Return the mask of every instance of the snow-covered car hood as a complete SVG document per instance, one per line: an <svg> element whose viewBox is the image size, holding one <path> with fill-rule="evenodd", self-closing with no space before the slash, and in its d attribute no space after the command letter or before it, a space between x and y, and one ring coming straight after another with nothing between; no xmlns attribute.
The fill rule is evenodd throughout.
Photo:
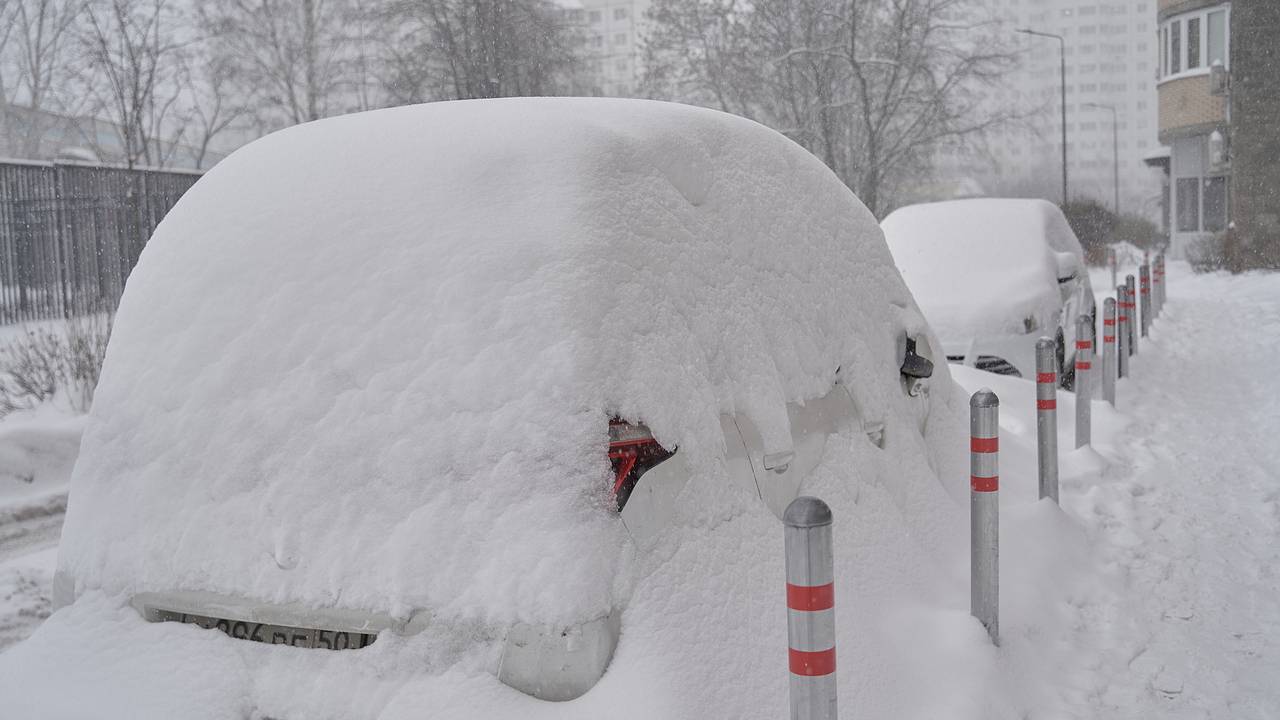
<svg viewBox="0 0 1280 720"><path fill-rule="evenodd" d="M961 346L976 337L1021 334L1055 325L1061 303L1055 252L1070 252L1079 259L1080 246L1057 208L1044 200L996 199L970 199L908 206L892 212L882 223L886 241L897 265L930 324L949 347Z"/></svg>
<svg viewBox="0 0 1280 720"><path fill-rule="evenodd" d="M750 500L722 482L720 412L745 413L774 449L789 443L785 405L827 393L838 370L864 413L892 418L909 412L898 378L900 335L927 331L869 212L817 159L777 133L741 118L675 104L591 99L516 99L419 105L329 119L280 131L239 150L204 176L161 223L127 284L75 475L59 566L81 592L101 589L107 596L179 589L404 616L424 607L448 621L568 623L598 616L626 602L638 565L616 514L608 510L607 421L614 414L648 423L658 441L685 454L698 480L686 491L691 522L731 517ZM939 362L935 382L949 393L947 369Z"/></svg>

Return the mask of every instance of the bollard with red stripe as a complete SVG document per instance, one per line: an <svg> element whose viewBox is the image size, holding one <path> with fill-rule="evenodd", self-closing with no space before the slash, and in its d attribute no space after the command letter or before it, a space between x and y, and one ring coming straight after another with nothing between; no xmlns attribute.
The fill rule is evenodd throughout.
<svg viewBox="0 0 1280 720"><path fill-rule="evenodd" d="M971 613L987 630L994 644L999 645L998 617L999 611L998 563L999 505L998 493L999 485L998 459L999 399L993 391L984 388L971 396Z"/></svg>
<svg viewBox="0 0 1280 720"><path fill-rule="evenodd" d="M1045 337L1037 340L1036 351L1037 383L1036 387L1039 493L1040 498L1051 497L1055 504L1059 502L1058 491L1058 479L1056 393L1058 384L1056 343L1053 339Z"/></svg>
<svg viewBox="0 0 1280 720"><path fill-rule="evenodd" d="M832 514L828 505L818 498L800 496L789 504L783 515L786 566L791 720L837 720L833 546L832 542Z"/></svg>
<svg viewBox="0 0 1280 720"><path fill-rule="evenodd" d="M1137 310L1137 287L1134 275L1126 275L1126 313L1128 320L1128 331L1129 352L1130 356L1138 354L1140 334L1138 328L1140 319Z"/></svg>
<svg viewBox="0 0 1280 720"><path fill-rule="evenodd" d="M1103 399L1114 407L1116 403L1116 383L1118 372L1116 334L1117 314L1116 299L1106 298L1104 302L1104 318L1103 341L1104 350L1102 379Z"/></svg>
<svg viewBox="0 0 1280 720"><path fill-rule="evenodd" d="M1156 272L1157 276L1156 291L1156 317L1158 318L1162 313L1166 297L1166 269L1165 254L1162 250L1157 256L1157 261Z"/></svg>
<svg viewBox="0 0 1280 720"><path fill-rule="evenodd" d="M1093 357L1093 345L1090 335L1092 320L1089 315L1079 315L1076 326L1077 334L1075 370L1076 415L1075 432L1077 448L1090 444L1091 418L1091 372Z"/></svg>
<svg viewBox="0 0 1280 720"><path fill-rule="evenodd" d="M1151 298L1152 314L1153 320L1158 318L1160 314L1160 269L1161 255L1157 253L1151 265Z"/></svg>
<svg viewBox="0 0 1280 720"><path fill-rule="evenodd" d="M1126 300L1127 289L1125 285L1119 285L1116 289L1117 298L1116 303L1117 313L1116 320L1117 362L1116 369L1118 378L1128 377L1129 371L1129 319Z"/></svg>
<svg viewBox="0 0 1280 720"><path fill-rule="evenodd" d="M1140 286L1141 334L1144 338L1148 336L1152 321L1151 286L1150 267L1145 263L1139 267Z"/></svg>

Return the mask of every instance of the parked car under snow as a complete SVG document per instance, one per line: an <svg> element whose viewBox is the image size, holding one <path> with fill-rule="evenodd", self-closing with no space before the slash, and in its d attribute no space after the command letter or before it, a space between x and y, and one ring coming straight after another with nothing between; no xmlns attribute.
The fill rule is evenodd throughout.
<svg viewBox="0 0 1280 720"><path fill-rule="evenodd" d="M1095 301L1079 242L1059 209L1047 201L1027 199L968 199L907 206L892 212L881 224L896 264L931 325L939 335L947 359L997 373L1031 377L1035 374L1035 343L1044 335L1057 341L1059 375L1065 387L1072 387L1077 319L1083 313L1096 319Z"/></svg>
<svg viewBox="0 0 1280 720"><path fill-rule="evenodd" d="M663 683L713 683L728 671L746 703L771 703L778 694L735 671L669 652L655 671L647 647L693 637L689 622L725 624L718 641L731 656L746 616L724 620L696 576L650 595L654 574L681 562L730 566L732 554L781 537L759 514L778 516L835 444L861 461L826 471L879 484L890 469L919 522L938 527L923 510L948 504L935 473L945 431L958 449L963 408L943 362L932 369L933 339L896 270L872 215L820 161L782 136L750 121L704 109L648 101L522 99L428 104L335 118L283 130L237 151L200 180L158 227L126 289L75 475L55 589L60 610L28 644L7 655L0 689L17 704L52 676L77 678L76 702L98 713L179 717L317 717L396 717L395 704L419 696L442 717L528 717L528 702L577 699L556 713L699 716L701 696ZM776 593L744 602L781 609ZM94 643L79 642L84 627L96 627ZM154 667L184 668L158 681ZM62 701L41 689L42 709ZM596 687L606 670L623 679ZM624 680L645 677L641 695ZM681 602L679 618L660 606Z"/></svg>

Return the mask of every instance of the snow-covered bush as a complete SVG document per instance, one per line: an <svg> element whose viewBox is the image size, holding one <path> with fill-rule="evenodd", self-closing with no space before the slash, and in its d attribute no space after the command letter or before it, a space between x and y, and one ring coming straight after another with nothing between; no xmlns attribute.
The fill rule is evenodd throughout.
<svg viewBox="0 0 1280 720"><path fill-rule="evenodd" d="M77 413L87 412L93 398L111 329L112 319L110 314L71 319L61 326L27 328L16 338L0 349L0 417L16 410L30 409L39 404L56 400Z"/></svg>

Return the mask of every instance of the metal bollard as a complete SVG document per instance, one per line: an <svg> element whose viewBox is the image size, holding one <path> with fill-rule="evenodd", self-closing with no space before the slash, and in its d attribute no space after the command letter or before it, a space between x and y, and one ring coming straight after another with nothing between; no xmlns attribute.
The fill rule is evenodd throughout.
<svg viewBox="0 0 1280 720"><path fill-rule="evenodd" d="M1159 284L1158 285L1158 295L1157 318L1162 313L1164 304L1167 297L1166 290L1167 285L1166 270L1166 259L1165 254L1162 250L1157 256Z"/></svg>
<svg viewBox="0 0 1280 720"><path fill-rule="evenodd" d="M1118 261L1117 253L1114 248L1108 248L1108 259L1110 267L1113 287L1117 284Z"/></svg>
<svg viewBox="0 0 1280 720"><path fill-rule="evenodd" d="M1116 373L1118 378L1128 377L1129 371L1129 339L1130 325L1129 314L1125 300L1127 289L1123 284L1116 287L1117 300L1115 302L1117 309L1116 327L1117 333L1117 354Z"/></svg>
<svg viewBox="0 0 1280 720"><path fill-rule="evenodd" d="M1037 382L1036 388L1039 489L1039 498L1051 497L1055 504L1059 503L1058 482L1056 393L1058 381L1057 372L1056 341L1047 337L1038 339L1036 347Z"/></svg>
<svg viewBox="0 0 1280 720"><path fill-rule="evenodd" d="M1144 338L1148 336L1152 320L1151 289L1150 265L1144 264L1139 267L1140 283L1140 298L1139 300L1141 312L1141 334Z"/></svg>
<svg viewBox="0 0 1280 720"><path fill-rule="evenodd" d="M998 467L998 438L999 400L995 393L987 389L982 389L973 395L970 402L971 412L971 614L980 621L987 630L994 644L999 645L998 616L999 607L998 576L999 486Z"/></svg>
<svg viewBox="0 0 1280 720"><path fill-rule="evenodd" d="M1090 444L1091 417L1090 380L1093 355L1090 333L1091 318L1087 315L1081 315L1077 320L1076 328L1077 334L1075 372L1076 380L1075 384L1076 402L1075 444L1077 448Z"/></svg>
<svg viewBox="0 0 1280 720"><path fill-rule="evenodd" d="M1116 337L1117 303L1113 298L1106 298L1104 302L1104 318L1103 341L1104 350L1102 372L1102 379L1103 399L1114 407L1116 403L1116 383L1118 370Z"/></svg>
<svg viewBox="0 0 1280 720"><path fill-rule="evenodd" d="M1152 314L1153 320L1159 318L1161 309L1160 304L1160 254L1157 253L1151 266L1151 298Z"/></svg>
<svg viewBox="0 0 1280 720"><path fill-rule="evenodd" d="M1126 276L1126 307L1129 324L1129 356L1136 355L1138 351L1138 344L1139 333L1137 329L1140 319L1137 312L1137 298L1135 277L1131 274Z"/></svg>
<svg viewBox="0 0 1280 720"><path fill-rule="evenodd" d="M783 515L786 568L791 720L836 720L837 715L833 548L832 539L832 514L828 505L818 498L802 496L790 502Z"/></svg>

